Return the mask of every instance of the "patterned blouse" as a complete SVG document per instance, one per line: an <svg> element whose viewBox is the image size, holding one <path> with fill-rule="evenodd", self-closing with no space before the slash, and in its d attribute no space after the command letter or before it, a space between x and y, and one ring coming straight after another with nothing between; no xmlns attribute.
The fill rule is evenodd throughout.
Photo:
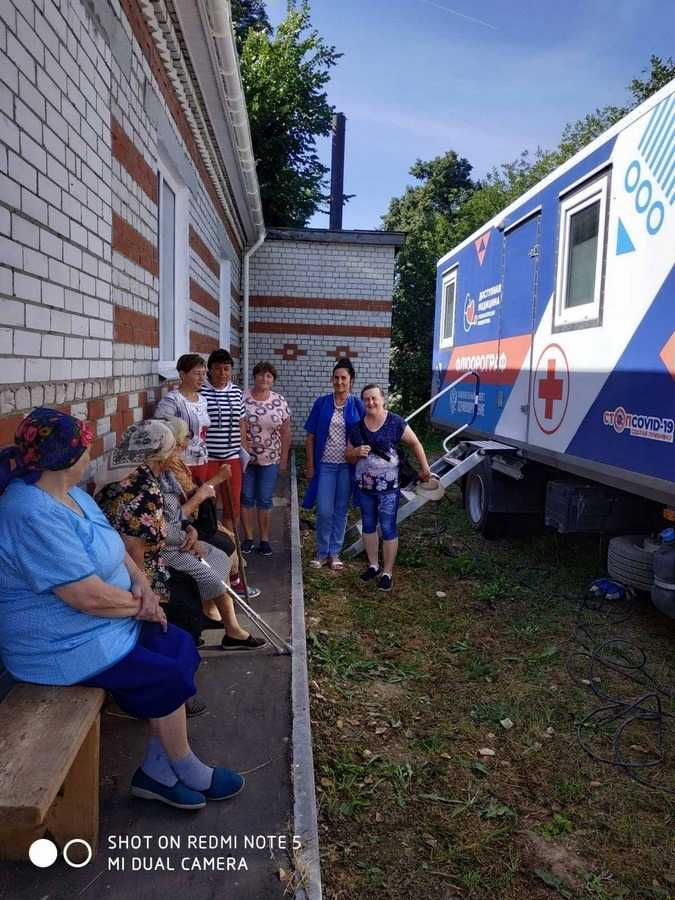
<svg viewBox="0 0 675 900"><path fill-rule="evenodd" d="M244 402L247 431L252 444L251 455L251 463L262 466L279 464L281 459L281 426L291 416L287 402L281 394L271 391L267 400L256 400L248 390L244 395Z"/></svg>
<svg viewBox="0 0 675 900"><path fill-rule="evenodd" d="M153 590L161 596L168 596L169 573L160 555L167 538L167 528L164 517L164 502L159 480L146 465L142 465L124 481L107 484L97 496L98 503L115 529L122 535L142 538L145 542L145 571Z"/></svg>
<svg viewBox="0 0 675 900"><path fill-rule="evenodd" d="M345 449L346 451L346 429L344 417L344 407L338 407L336 406L332 415L330 423L328 436L322 457L321 462L338 464L346 462Z"/></svg>

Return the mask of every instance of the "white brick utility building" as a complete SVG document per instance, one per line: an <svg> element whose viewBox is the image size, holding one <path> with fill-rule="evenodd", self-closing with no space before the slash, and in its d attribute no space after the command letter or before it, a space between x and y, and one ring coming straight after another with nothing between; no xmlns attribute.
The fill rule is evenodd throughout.
<svg viewBox="0 0 675 900"><path fill-rule="evenodd" d="M344 351L353 357L361 379L387 381L394 254L403 236L378 232L273 231L266 237L227 0L2 0L0 7L0 447L12 441L17 422L36 404L56 405L95 424L94 458L112 446L128 423L150 414L181 353L226 347L249 369L262 358L274 359L297 422L305 416L310 398L327 387L331 361Z"/></svg>

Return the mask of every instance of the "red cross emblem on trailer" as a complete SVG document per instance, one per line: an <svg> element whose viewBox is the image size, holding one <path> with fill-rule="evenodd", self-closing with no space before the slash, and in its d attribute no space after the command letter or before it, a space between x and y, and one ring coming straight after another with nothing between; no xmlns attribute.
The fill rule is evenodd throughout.
<svg viewBox="0 0 675 900"><path fill-rule="evenodd" d="M569 368L566 356L560 345L553 343L545 347L540 356L533 376L533 408L536 421L542 432L549 434L556 432L562 423L567 409L569 397Z"/></svg>

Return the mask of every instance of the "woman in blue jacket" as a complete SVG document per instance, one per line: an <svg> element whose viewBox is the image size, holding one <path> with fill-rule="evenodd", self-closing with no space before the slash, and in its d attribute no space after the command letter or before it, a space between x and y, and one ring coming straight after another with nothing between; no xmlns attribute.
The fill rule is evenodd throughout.
<svg viewBox="0 0 675 900"><path fill-rule="evenodd" d="M350 497L354 486L354 467L348 464L345 455L348 429L364 416L364 408L361 400L350 393L356 374L349 358L340 358L334 366L332 376L333 391L316 399L305 423L306 472L309 482L303 501L304 508L312 508L316 503L316 551L310 565L317 569L327 563L335 572L344 568L339 556L343 543Z"/></svg>

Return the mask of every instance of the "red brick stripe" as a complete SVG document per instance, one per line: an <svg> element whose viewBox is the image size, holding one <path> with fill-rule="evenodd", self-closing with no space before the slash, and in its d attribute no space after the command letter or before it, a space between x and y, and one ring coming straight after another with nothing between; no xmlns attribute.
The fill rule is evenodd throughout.
<svg viewBox="0 0 675 900"><path fill-rule="evenodd" d="M130 26L173 117L177 127L184 140L195 166L234 247L241 252L242 245L225 211L210 175L202 159L189 123L165 70L148 25L140 9L139 0L119 0L129 22Z"/></svg>
<svg viewBox="0 0 675 900"><path fill-rule="evenodd" d="M220 265L204 242L192 226L189 227L189 244L191 248L203 261L218 279L220 276Z"/></svg>
<svg viewBox="0 0 675 900"><path fill-rule="evenodd" d="M150 199L153 203L158 204L158 190L157 175L125 132L116 118L112 115L111 120L112 155L124 168Z"/></svg>
<svg viewBox="0 0 675 900"><path fill-rule="evenodd" d="M299 308L306 309L391 312L393 302L386 300L371 300L335 298L321 298L251 295L250 300L251 307L268 308Z"/></svg>
<svg viewBox="0 0 675 900"><path fill-rule="evenodd" d="M112 232L112 249L119 252L145 269L156 277L159 277L159 261L157 248L145 238L129 223L113 211Z"/></svg>
<svg viewBox="0 0 675 900"><path fill-rule="evenodd" d="M219 315L219 305L218 300L214 297L193 279L190 279L190 298L196 303L217 316Z"/></svg>
<svg viewBox="0 0 675 900"><path fill-rule="evenodd" d="M240 319L236 316L237 315L231 314L230 319L230 323L232 328L239 330L240 326Z"/></svg>
<svg viewBox="0 0 675 900"><path fill-rule="evenodd" d="M214 350L219 348L219 343L216 339L192 330L190 332L190 346L191 352L195 352L203 354L209 354Z"/></svg>
<svg viewBox="0 0 675 900"><path fill-rule="evenodd" d="M159 347L159 323L155 317L140 313L125 307L115 305L113 318L114 338L115 342L154 347ZM118 411L124 411L119 406Z"/></svg>
<svg viewBox="0 0 675 900"><path fill-rule="evenodd" d="M309 323L297 324L282 322L251 322L250 327L251 333L304 334L333 335L343 337L363 337L388 338L391 334L391 328L370 326L315 324Z"/></svg>

